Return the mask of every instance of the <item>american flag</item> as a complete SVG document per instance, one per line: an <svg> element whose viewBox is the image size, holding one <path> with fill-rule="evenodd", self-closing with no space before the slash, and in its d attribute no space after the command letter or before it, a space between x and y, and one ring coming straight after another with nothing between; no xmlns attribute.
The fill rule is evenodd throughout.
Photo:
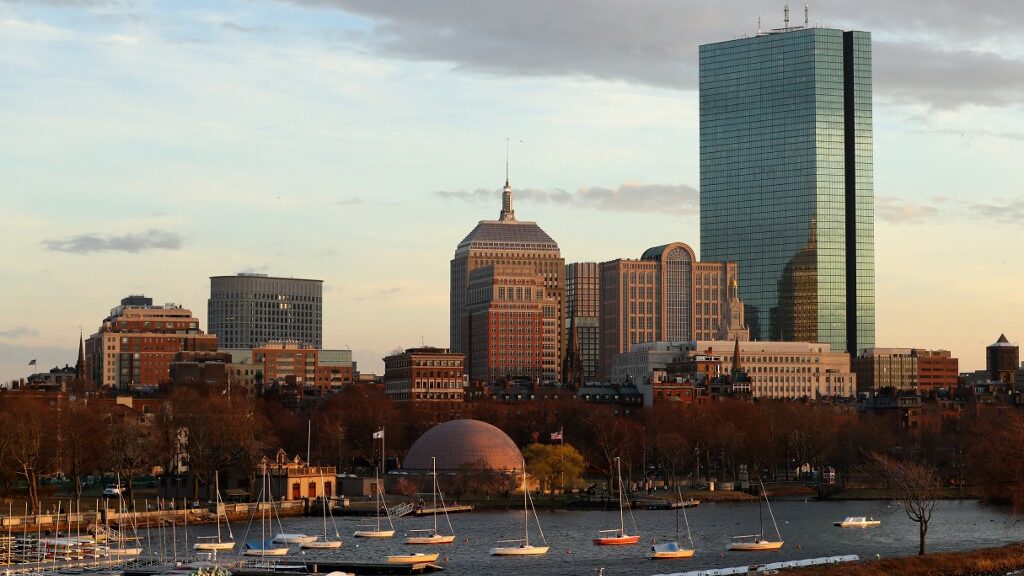
<svg viewBox="0 0 1024 576"><path fill-rule="evenodd" d="M563 429L559 428L561 429L557 432L552 432L550 435L550 439L553 441L564 441L563 434Z"/></svg>
<svg viewBox="0 0 1024 576"><path fill-rule="evenodd" d="M37 360L36 359L32 359L28 364L30 366L36 365L37 364Z"/></svg>

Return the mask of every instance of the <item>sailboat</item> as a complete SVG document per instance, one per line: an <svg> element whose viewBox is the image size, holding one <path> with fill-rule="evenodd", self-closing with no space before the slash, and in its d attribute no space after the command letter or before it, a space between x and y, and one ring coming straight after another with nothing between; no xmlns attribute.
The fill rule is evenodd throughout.
<svg viewBox="0 0 1024 576"><path fill-rule="evenodd" d="M647 557L651 559L683 559L692 557L695 552L695 548L686 516L685 507L676 508L676 541L652 545L651 552ZM683 516L689 542L689 548L682 547L679 542L679 512L681 508L683 512Z"/></svg>
<svg viewBox="0 0 1024 576"><path fill-rule="evenodd" d="M439 489L437 480L436 465L436 458L432 456L433 498L433 529L414 529L409 532L427 532L426 536L416 536L408 537L404 543L414 545L447 544L454 542L455 537L454 532L448 517L446 504L442 495L441 502L449 528L452 534L445 535L438 532L437 513L437 500Z"/></svg>
<svg viewBox="0 0 1024 576"><path fill-rule="evenodd" d="M524 460L522 477L523 479L524 503L524 539L507 540L499 541L499 543L521 542L519 546L513 546L495 547L490 550L490 555L506 556L544 555L548 552L550 546L532 546L529 542L529 506L532 502L529 497L529 489L527 483L527 478ZM538 521L538 528L543 542L544 536ZM535 519L537 513L534 511Z"/></svg>
<svg viewBox="0 0 1024 576"><path fill-rule="evenodd" d="M304 549L336 549L342 546L342 540L329 540L327 532L327 516L330 505L329 496L326 492L324 480L322 474L320 475L322 499L323 533L323 540L318 541L304 542L299 546ZM336 524L335 527L335 534L336 538L340 538ZM334 521L332 512L332 523Z"/></svg>
<svg viewBox="0 0 1024 576"><path fill-rule="evenodd" d="M620 458L616 457L620 519L620 527L617 529L601 530L600 533L609 533L613 535L609 536L601 536L593 539L594 545L629 545L638 543L640 538L638 534L632 535L626 534L624 523L624 506Z"/></svg>
<svg viewBox="0 0 1024 576"><path fill-rule="evenodd" d="M268 526L267 509L265 506L259 505L261 516L261 539L258 541L250 541L246 543L246 548L242 554L246 556L257 556L261 557L272 556L283 556L288 554L290 548L283 546L279 546L274 542L266 539L266 535ZM263 483L259 500L261 504L269 503L271 511L271 517L273 514L273 501L269 494L269 482L267 478L267 472L264 468Z"/></svg>
<svg viewBox="0 0 1024 576"><path fill-rule="evenodd" d="M394 536L395 532L394 526L391 520L386 503L383 499L383 492L379 477L375 472L375 480L374 489L376 497L376 527L372 530L358 530L353 533L354 537L365 538L389 538ZM390 529L382 529L380 511L383 507Z"/></svg>
<svg viewBox="0 0 1024 576"><path fill-rule="evenodd" d="M219 472L215 472L215 505L216 509L215 516L217 528L217 535L206 537L200 536L196 539L208 541L197 542L192 549L199 551L219 551L232 550L235 544L231 530L230 523L227 518L225 509L224 518L229 535L229 541L222 540L220 520L222 510L224 510L224 504L219 491Z"/></svg>
<svg viewBox="0 0 1024 576"><path fill-rule="evenodd" d="M764 538L763 511L762 501L759 498L759 533L750 535L738 536L734 537L732 542L728 545L727 549L731 551L757 551L776 550L781 548L784 543L780 533L769 503L763 482L760 483L763 497L763 502L767 507L777 536L777 540L768 540Z"/></svg>

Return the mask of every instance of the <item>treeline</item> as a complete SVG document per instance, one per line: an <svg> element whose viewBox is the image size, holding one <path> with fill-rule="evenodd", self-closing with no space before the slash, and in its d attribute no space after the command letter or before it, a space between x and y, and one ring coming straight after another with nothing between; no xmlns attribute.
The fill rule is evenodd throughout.
<svg viewBox="0 0 1024 576"><path fill-rule="evenodd" d="M380 465L379 445L371 437L376 430L385 429L389 465L398 464L418 437L438 422L459 417L483 420L503 429L521 448L535 443L552 444L550 434L562 430L565 442L580 451L587 471L610 479L616 457L621 458L625 480L632 484L652 477L672 485L683 478L726 481L744 478L795 479L797 470L833 468L842 482L866 471L873 453L925 464L935 470L947 485L976 484L991 498L1024 507L1024 418L1017 408L972 405L957 419L926 418L916 429L900 425L898 409L876 414L858 414L849 406L781 401L747 402L725 401L690 407L663 405L646 410L567 399L554 401L507 403L480 400L444 410L422 410L409 403L395 403L373 387L352 386L303 412L289 410L275 397L253 398L185 386L176 388L152 414L144 414L101 398L45 399L0 394L0 487L24 489L32 510L38 510L40 477L61 473L74 482L76 497L81 495L82 479L89 475L119 476L130 491L130 480L158 468L172 473L186 465L196 486L211 486L215 471L231 468L245 470L254 486L258 460L280 447L305 458L308 435L312 462L352 472Z"/></svg>

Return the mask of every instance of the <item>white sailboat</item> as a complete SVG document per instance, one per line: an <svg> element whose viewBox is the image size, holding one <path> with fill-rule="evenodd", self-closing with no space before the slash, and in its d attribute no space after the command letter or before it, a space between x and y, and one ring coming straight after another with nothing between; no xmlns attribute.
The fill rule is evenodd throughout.
<svg viewBox="0 0 1024 576"><path fill-rule="evenodd" d="M763 497L763 502L767 507L777 536L777 540L767 540L764 536L763 513L762 501L759 498L759 533L750 535L738 536L733 537L734 541L729 544L727 549L731 551L764 551L780 549L784 543L771 509L763 483L760 483Z"/></svg>
<svg viewBox="0 0 1024 576"><path fill-rule="evenodd" d="M330 540L327 532L327 516L330 505L330 500L326 492L324 480L321 473L320 479L322 500L323 536L322 540L301 543L300 547L304 549L338 549L343 545L336 524L335 527L335 537L340 539L334 540ZM332 523L334 522L333 513L331 513Z"/></svg>
<svg viewBox="0 0 1024 576"><path fill-rule="evenodd" d="M247 541L246 548L242 554L246 556L257 556L262 558L270 556L283 556L288 554L289 548L285 546L281 546L274 542L267 539L268 518L267 517L267 507L262 505L258 505L261 517L261 539L258 541ZM264 468L263 483L259 500L260 504L268 504L271 511L271 515L270 522L272 522L273 510L273 500L269 494L269 482L267 478L267 472Z"/></svg>
<svg viewBox="0 0 1024 576"><path fill-rule="evenodd" d="M383 483L375 468L375 481L374 488L376 499L376 522L375 529L371 530L358 530L354 532L354 537L365 538L373 538L377 539L390 538L394 536L395 530L385 501L383 497ZM382 465L381 472L386 473L386 457L384 447L384 428L373 434L373 439L381 439L381 459ZM383 507L390 529L382 529L380 511Z"/></svg>
<svg viewBox="0 0 1024 576"><path fill-rule="evenodd" d="M620 458L616 457L618 485L618 492L620 515L620 527L616 529L604 530L599 531L599 533L611 535L607 536L600 536L593 539L594 545L627 545L636 544L641 537L637 534L630 535L625 531L624 520L624 505Z"/></svg>
<svg viewBox="0 0 1024 576"><path fill-rule="evenodd" d="M529 489L527 483L527 478L524 461L523 466L524 516L524 539L504 540L498 543L505 543L520 542L519 546L500 546L491 549L489 554L499 556L521 556L542 555L548 552L550 546L532 546L529 542L529 509L532 502L529 496ZM544 536L538 521L538 529L543 542ZM536 519L536 513L534 510L534 515Z"/></svg>
<svg viewBox="0 0 1024 576"><path fill-rule="evenodd" d="M230 524L224 510L224 518L229 536L228 540L222 540L221 526L220 523L221 513L224 508L224 504L219 491L219 472L215 472L215 516L217 532L216 536L210 536L206 537L200 536L196 539L203 540L194 544L193 549L199 551L223 551L232 550L235 545Z"/></svg>
<svg viewBox="0 0 1024 576"><path fill-rule="evenodd" d="M394 536L395 530L386 503L383 499L383 491L380 479L375 472L375 479L374 490L376 498L376 521L375 528L371 530L358 530L353 533L354 537L363 538L390 538ZM390 529L382 529L380 512L383 507Z"/></svg>
<svg viewBox="0 0 1024 576"><path fill-rule="evenodd" d="M433 529L413 529L409 532L426 532L425 536L412 536L407 538L405 544L415 545L448 544L454 542L455 538L454 531L447 513L447 508L442 495L441 500L441 504L451 534L441 534L438 532L437 513L437 499L439 491L436 469L436 458L432 456L433 498Z"/></svg>
<svg viewBox="0 0 1024 576"><path fill-rule="evenodd" d="M651 559L683 559L692 557L695 552L695 548L688 523L684 506L676 509L676 541L652 545L651 553L647 557ZM679 541L679 511L682 510L685 525L689 542L689 548L684 548Z"/></svg>

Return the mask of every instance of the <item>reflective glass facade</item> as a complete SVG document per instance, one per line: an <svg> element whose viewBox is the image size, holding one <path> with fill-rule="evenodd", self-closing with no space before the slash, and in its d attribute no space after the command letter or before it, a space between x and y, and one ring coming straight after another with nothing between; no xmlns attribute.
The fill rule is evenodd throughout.
<svg viewBox="0 0 1024 576"><path fill-rule="evenodd" d="M834 350L853 351L874 347L874 272L871 57L870 33L818 28L785 31L700 46L701 257L703 261L738 261L743 279L740 288L752 339L830 343Z"/></svg>

